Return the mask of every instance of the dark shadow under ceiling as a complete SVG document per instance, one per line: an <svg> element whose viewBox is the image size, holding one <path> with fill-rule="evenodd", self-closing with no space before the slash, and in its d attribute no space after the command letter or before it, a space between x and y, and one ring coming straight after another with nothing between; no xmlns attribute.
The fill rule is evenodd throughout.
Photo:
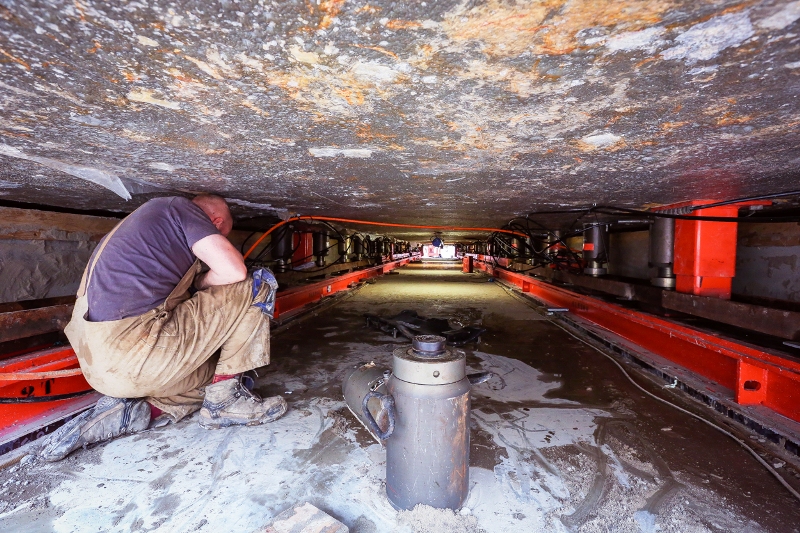
<svg viewBox="0 0 800 533"><path fill-rule="evenodd" d="M228 196L238 217L275 216L298 213L417 223L498 226L513 216L537 210L598 203L637 207L694 199L723 199L800 187L800 1L608 1L580 0L424 2L318 0L307 1L16 1L0 0L0 199L77 209L130 211L154 195L208 191Z"/></svg>

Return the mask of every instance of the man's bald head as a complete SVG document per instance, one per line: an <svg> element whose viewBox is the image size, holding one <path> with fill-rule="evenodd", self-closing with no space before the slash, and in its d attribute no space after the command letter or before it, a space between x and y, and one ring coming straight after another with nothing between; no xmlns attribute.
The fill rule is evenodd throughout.
<svg viewBox="0 0 800 533"><path fill-rule="evenodd" d="M192 202L199 206L206 214L222 235L226 236L231 232L233 221L229 208L224 198L220 196L211 194L201 194L193 198Z"/></svg>

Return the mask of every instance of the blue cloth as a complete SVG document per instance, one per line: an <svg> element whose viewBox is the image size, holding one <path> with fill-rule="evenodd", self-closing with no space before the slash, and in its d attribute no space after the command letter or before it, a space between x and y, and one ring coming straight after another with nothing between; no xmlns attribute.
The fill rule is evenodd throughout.
<svg viewBox="0 0 800 533"><path fill-rule="evenodd" d="M252 273L253 281L253 300L259 294L262 284L266 283L269 287L266 299L262 302L255 303L252 305L258 308L272 319L274 314L276 294L278 287L278 283L274 275L270 269L264 267L256 270Z"/></svg>
<svg viewBox="0 0 800 533"><path fill-rule="evenodd" d="M442 241L439 237L435 237L432 242L432 245L435 247L442 247L443 242Z"/></svg>

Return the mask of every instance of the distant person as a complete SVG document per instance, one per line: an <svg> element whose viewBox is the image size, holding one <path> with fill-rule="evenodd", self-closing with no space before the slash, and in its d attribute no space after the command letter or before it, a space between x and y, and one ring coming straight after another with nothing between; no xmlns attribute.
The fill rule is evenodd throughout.
<svg viewBox="0 0 800 533"><path fill-rule="evenodd" d="M235 425L254 425L275 420L285 413L288 405L280 395L262 400L242 383L242 373L269 364L269 318L277 284L268 270L258 270L251 279L241 254L226 238L234 224L226 201L218 196L202 194L192 199L173 197L151 199L123 220L101 241L87 265L77 296L72 319L64 330L76 354L85 378L93 388L104 394L93 408L72 419L48 437L38 454L47 461L58 461L81 446L140 431L154 424L176 422L200 409L199 425L211 429ZM211 270L200 274L200 259Z"/></svg>
<svg viewBox="0 0 800 533"><path fill-rule="evenodd" d="M442 240L439 236L435 236L432 241L432 245L434 248L433 253L433 257L441 258L441 249L444 244Z"/></svg>

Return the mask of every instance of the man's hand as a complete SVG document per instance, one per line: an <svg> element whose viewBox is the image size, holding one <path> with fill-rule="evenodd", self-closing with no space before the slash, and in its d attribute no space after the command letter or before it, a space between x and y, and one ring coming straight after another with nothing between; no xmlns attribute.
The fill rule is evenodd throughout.
<svg viewBox="0 0 800 533"><path fill-rule="evenodd" d="M213 286L231 284L244 280L247 276L247 270L241 253L223 236L219 234L214 234L199 240L192 247L193 253L209 267L209 271L195 278L194 287L200 290Z"/></svg>

